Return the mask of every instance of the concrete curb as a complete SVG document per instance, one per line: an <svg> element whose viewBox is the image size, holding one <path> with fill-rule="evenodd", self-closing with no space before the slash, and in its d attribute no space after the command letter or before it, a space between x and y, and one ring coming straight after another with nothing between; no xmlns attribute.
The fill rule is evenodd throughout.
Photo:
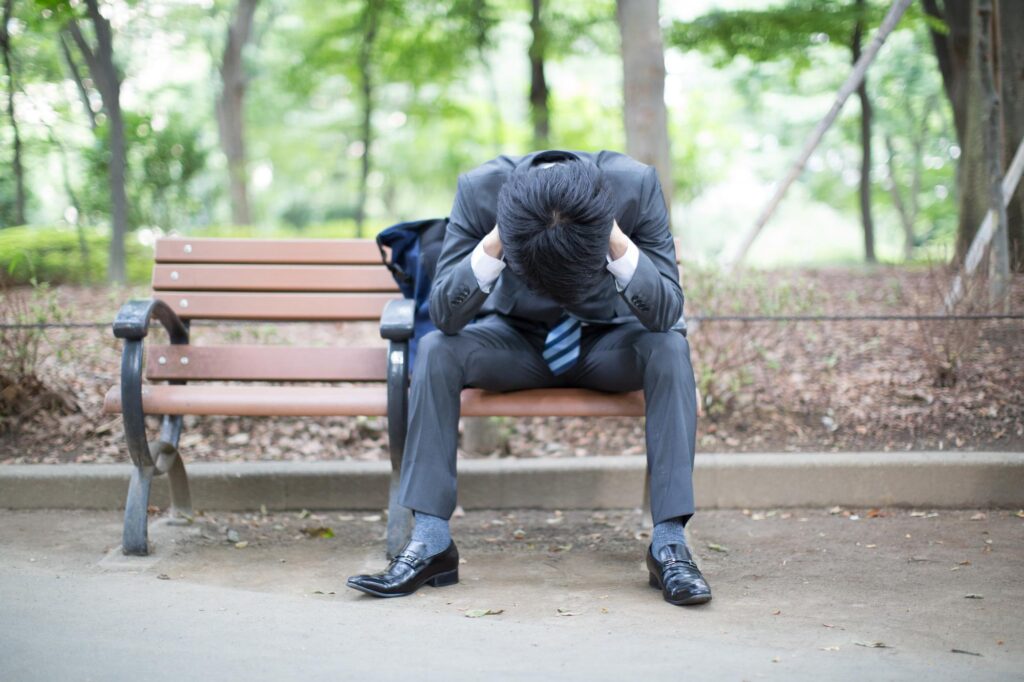
<svg viewBox="0 0 1024 682"><path fill-rule="evenodd" d="M899 506L935 508L1024 507L1024 453L958 452L906 452L894 453L698 454L694 480L698 508L762 508L841 505L855 507ZM187 464L195 508L216 510L289 509L381 509L386 507L389 472L388 462L341 462L256 462ZM567 458L561 459L460 460L459 503L466 509L493 508L596 509L640 506L646 464L643 456ZM131 465L125 464L0 465L0 508L21 509L44 508L123 509ZM169 501L166 479L162 476L154 485L150 503L165 508Z"/></svg>

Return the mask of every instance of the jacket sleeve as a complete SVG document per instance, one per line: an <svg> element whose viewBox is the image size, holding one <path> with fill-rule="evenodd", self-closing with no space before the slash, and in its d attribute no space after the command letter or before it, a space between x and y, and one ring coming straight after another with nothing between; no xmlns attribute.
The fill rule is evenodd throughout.
<svg viewBox="0 0 1024 682"><path fill-rule="evenodd" d="M648 166L641 188L641 198L638 220L629 236L639 249L639 260L635 274L626 287L620 292L627 304L644 326L653 331L669 331L683 315L684 297L679 281L674 239L670 231L668 214L661 188L655 169Z"/></svg>
<svg viewBox="0 0 1024 682"><path fill-rule="evenodd" d="M429 310L432 321L444 334L455 334L473 319L488 296L480 287L472 270L471 255L475 247L495 225L482 225L473 209L472 184L467 175L461 175L458 180L457 189L429 298Z"/></svg>

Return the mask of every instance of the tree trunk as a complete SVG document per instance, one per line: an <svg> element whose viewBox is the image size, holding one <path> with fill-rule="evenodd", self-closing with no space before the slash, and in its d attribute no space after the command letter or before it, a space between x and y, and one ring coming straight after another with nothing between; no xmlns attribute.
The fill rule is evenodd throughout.
<svg viewBox="0 0 1024 682"><path fill-rule="evenodd" d="M228 166L232 220L235 225L247 225L252 222L247 187L246 152L244 130L244 99L247 81L243 61L243 49L251 38L254 16L259 0L239 0L235 13L229 26L220 70L222 90L216 104L216 110L221 146L227 160Z"/></svg>
<svg viewBox="0 0 1024 682"><path fill-rule="evenodd" d="M355 213L356 237L362 238L368 192L368 179L371 167L372 123L374 107L374 82L372 70L372 56L378 28L378 0L365 0L363 38L358 57L358 65L362 88L362 104L361 139L363 146L357 204Z"/></svg>
<svg viewBox="0 0 1024 682"><path fill-rule="evenodd" d="M673 182L666 107L664 98L665 68L659 13L658 0L617 0L617 16L620 32L623 64L624 112L627 153L641 162L654 166L660 179L666 206L671 210L671 193Z"/></svg>
<svg viewBox="0 0 1024 682"><path fill-rule="evenodd" d="M100 13L97 0L85 0L87 12L93 26L97 42L96 50L91 49L74 18L69 21L67 27L88 66L92 79L100 93L107 118L109 151L108 174L111 197L111 236L108 267L108 280L114 283L125 283L125 238L127 231L127 203L125 183L126 163L124 127L120 102L120 76L113 60L112 37L110 22Z"/></svg>
<svg viewBox="0 0 1024 682"><path fill-rule="evenodd" d="M859 200L864 235L865 259L869 264L877 262L874 246L874 234L871 198L872 129L872 109L867 89L867 76L865 75L857 90L861 109L860 131L862 158L860 173ZM852 60L855 65L862 53L862 40L864 25L865 0L856 0L858 15L852 39Z"/></svg>
<svg viewBox="0 0 1024 682"><path fill-rule="evenodd" d="M1024 137L1024 13L1016 2L999 2L999 59L1001 78L1001 102L1003 126L1003 159L1005 164L1009 164L1019 143ZM1024 272L1024 183L1019 183L1007 207L1008 233L1010 247L1011 267L1018 272Z"/></svg>
<svg viewBox="0 0 1024 682"><path fill-rule="evenodd" d="M904 236L903 259L908 261L912 258L914 247L914 218L903 200L896 174L895 149L891 136L886 133L885 141L888 158L887 163L889 174L890 192L894 206L897 211Z"/></svg>
<svg viewBox="0 0 1024 682"><path fill-rule="evenodd" d="M0 27L0 48L2 52L4 67L7 78L7 110L13 135L13 148L12 171L15 182L15 206L14 221L17 226L25 223L25 209L26 205L24 179L24 172L21 155L22 146L15 108L15 94L16 84L11 59L12 47L10 34L7 28L10 23L13 6L13 0L4 0L2 23Z"/></svg>
<svg viewBox="0 0 1024 682"><path fill-rule="evenodd" d="M547 42L547 35L542 20L542 0L532 0L532 12L530 24L532 40L529 50L529 56L531 71L530 100L530 114L533 127L533 149L546 149L549 144L550 130L549 91L545 74L545 61Z"/></svg>
<svg viewBox="0 0 1024 682"><path fill-rule="evenodd" d="M68 33L67 28L58 34L58 40L64 60L74 83L90 125L90 129L95 132L97 127L96 114L92 107L82 76L68 46L66 38Z"/></svg>
<svg viewBox="0 0 1024 682"><path fill-rule="evenodd" d="M1002 183L1004 169L1001 140L1001 116L999 94L995 73L998 67L993 63L998 51L993 45L993 37L998 34L998 29L994 31L993 0L978 0L978 39L977 44L980 79L979 86L982 98L984 136L983 149L986 170L988 209L994 212L996 227L991 246L990 263L990 292L992 304L1004 303L1008 289L1009 267L1009 247L1007 229L1007 213L1003 202Z"/></svg>

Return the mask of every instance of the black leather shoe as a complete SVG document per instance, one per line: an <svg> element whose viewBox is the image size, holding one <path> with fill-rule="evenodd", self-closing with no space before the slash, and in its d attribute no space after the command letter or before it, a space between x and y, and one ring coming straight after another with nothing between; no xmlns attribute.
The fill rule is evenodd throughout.
<svg viewBox="0 0 1024 682"><path fill-rule="evenodd" d="M458 583L459 553L453 540L444 551L432 556L426 556L426 545L418 541L410 541L401 552L392 559L385 570L375 574L363 574L349 577L346 585L376 597L399 597L411 594L424 584L439 587Z"/></svg>
<svg viewBox="0 0 1024 682"><path fill-rule="evenodd" d="M653 556L652 545L647 549L646 562L649 572L649 586L662 590L664 600L675 605L697 605L710 601L712 597L710 589L685 544L673 543L662 548L657 559Z"/></svg>

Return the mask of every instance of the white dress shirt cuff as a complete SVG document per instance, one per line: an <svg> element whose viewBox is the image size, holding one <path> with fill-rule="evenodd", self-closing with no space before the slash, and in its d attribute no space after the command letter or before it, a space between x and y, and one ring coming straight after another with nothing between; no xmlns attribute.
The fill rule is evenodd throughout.
<svg viewBox="0 0 1024 682"><path fill-rule="evenodd" d="M639 258L639 248L630 240L625 253L617 259L613 260L609 254L607 257L608 262L607 267L615 279L619 291L623 290L627 287L634 275L638 266Z"/></svg>
<svg viewBox="0 0 1024 682"><path fill-rule="evenodd" d="M486 253L482 246L482 242L477 244L471 256L471 267L480 288L486 293L490 293L492 287L502 271L506 266L505 261L493 257Z"/></svg>

